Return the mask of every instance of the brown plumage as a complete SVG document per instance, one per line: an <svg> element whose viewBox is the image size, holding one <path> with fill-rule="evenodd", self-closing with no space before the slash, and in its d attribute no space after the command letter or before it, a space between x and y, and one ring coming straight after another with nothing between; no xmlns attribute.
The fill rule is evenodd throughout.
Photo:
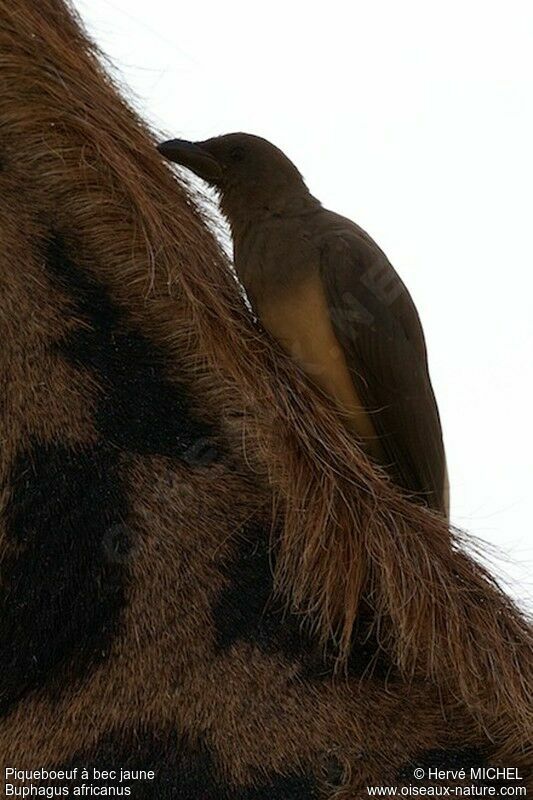
<svg viewBox="0 0 533 800"><path fill-rule="evenodd" d="M235 267L257 315L264 326L300 364L322 390L334 399L348 427L357 434L368 453L383 465L406 491L419 496L431 507L446 513L448 506L445 456L438 410L429 375L424 335L412 297L380 248L357 224L324 208L310 193L295 165L277 148L262 138L238 132L197 143L171 140L158 147L165 156L187 167L219 189L222 208L232 226Z"/></svg>

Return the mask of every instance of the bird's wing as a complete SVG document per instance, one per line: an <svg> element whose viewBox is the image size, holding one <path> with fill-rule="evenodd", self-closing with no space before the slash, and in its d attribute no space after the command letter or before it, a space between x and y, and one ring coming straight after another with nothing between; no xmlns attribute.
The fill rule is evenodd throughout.
<svg viewBox="0 0 533 800"><path fill-rule="evenodd" d="M405 286L378 246L363 231L333 232L320 238L320 264L321 276L335 333L344 352L356 388L370 414L391 472L406 490L422 495L427 504L444 512L446 508L446 464L439 414L428 371L425 341L417 311Z"/></svg>

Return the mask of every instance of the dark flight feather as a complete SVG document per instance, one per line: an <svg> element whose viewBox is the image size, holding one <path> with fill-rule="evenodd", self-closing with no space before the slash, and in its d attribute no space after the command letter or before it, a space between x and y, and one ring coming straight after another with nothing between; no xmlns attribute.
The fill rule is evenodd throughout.
<svg viewBox="0 0 533 800"><path fill-rule="evenodd" d="M425 341L417 311L407 289L378 246L355 225L350 229L332 232L323 237L320 246L320 270L335 332L344 351L356 388L369 412L385 455L385 466L405 490L421 496L430 507L446 513L446 463L439 414L428 370Z"/></svg>

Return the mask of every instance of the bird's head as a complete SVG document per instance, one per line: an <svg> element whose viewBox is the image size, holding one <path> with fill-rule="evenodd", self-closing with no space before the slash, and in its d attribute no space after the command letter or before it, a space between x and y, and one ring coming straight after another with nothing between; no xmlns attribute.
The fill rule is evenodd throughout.
<svg viewBox="0 0 533 800"><path fill-rule="evenodd" d="M189 169L216 189L220 196L222 208L232 223L239 216L282 211L285 203L291 199L308 193L301 175L295 166L280 149L261 137L243 133L231 133L203 141L195 142L179 139L169 140L158 145L159 152L170 160Z"/></svg>

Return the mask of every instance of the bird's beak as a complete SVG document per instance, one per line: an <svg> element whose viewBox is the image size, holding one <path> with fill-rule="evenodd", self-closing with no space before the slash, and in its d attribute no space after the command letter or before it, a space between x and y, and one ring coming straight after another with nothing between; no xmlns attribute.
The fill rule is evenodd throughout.
<svg viewBox="0 0 533 800"><path fill-rule="evenodd" d="M222 167L215 157L200 145L186 140L174 139L160 143L157 147L158 151L169 160L188 168L201 178L211 183L216 184L222 176L223 172Z"/></svg>

